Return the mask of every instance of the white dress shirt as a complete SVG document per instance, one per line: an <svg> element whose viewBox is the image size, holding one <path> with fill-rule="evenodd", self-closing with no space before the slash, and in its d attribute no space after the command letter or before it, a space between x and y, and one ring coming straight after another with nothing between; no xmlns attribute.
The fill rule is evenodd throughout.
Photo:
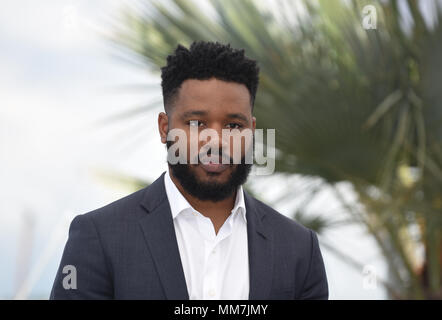
<svg viewBox="0 0 442 320"><path fill-rule="evenodd" d="M171 210L182 264L190 300L229 299L247 300L249 293L249 268L246 211L242 186L238 188L234 207L229 216L216 234L211 220L193 208L181 193L172 180L168 169L165 175L165 187Z"/></svg>

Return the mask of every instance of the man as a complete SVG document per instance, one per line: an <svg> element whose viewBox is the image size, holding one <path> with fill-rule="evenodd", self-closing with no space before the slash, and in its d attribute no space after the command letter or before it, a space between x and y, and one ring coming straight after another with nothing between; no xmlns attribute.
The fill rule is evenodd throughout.
<svg viewBox="0 0 442 320"><path fill-rule="evenodd" d="M75 217L71 224L68 239L50 297L54 299L328 299L328 288L325 270L316 234L249 195L242 187L253 165L245 162L245 156L253 147L245 142L240 144L240 163L234 163L234 148L229 148L221 134L225 130L238 132L255 131L256 120L252 113L258 82L259 69L255 61L244 56L244 50L236 50L227 45L209 42L194 42L189 49L179 45L173 55L168 56L166 66L162 68L162 84L165 112L159 113L158 124L161 140L169 149L168 160L180 152L184 163L169 161L168 170L149 186L97 210ZM192 137L191 131L202 133L207 128L217 133L207 140ZM179 138L170 134L172 130L185 133ZM198 146L197 154L189 152L192 144ZM209 144L210 155L201 151ZM181 149L171 149L176 143Z"/></svg>

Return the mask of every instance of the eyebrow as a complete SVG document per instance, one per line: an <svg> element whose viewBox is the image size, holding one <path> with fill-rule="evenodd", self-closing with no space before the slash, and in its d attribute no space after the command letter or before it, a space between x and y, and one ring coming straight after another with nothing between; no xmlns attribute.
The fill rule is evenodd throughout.
<svg viewBox="0 0 442 320"><path fill-rule="evenodd" d="M199 110L191 110L183 113L181 116L184 119L194 116L207 116L208 114L208 112L207 111ZM241 113L229 113L226 117L226 118L231 119L239 119L247 123L248 122L248 118L244 115Z"/></svg>
<svg viewBox="0 0 442 320"><path fill-rule="evenodd" d="M244 115L240 113L231 113L227 115L227 118L232 119L239 119L245 122L248 122L248 118Z"/></svg>
<svg viewBox="0 0 442 320"><path fill-rule="evenodd" d="M187 111L182 114L181 117L184 118L188 118L194 116L206 116L208 113L206 111L198 110L190 110L192 111Z"/></svg>

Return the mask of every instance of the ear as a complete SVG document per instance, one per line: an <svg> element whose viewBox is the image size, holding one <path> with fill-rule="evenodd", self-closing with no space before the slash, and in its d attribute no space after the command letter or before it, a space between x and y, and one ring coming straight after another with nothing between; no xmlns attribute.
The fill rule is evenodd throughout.
<svg viewBox="0 0 442 320"><path fill-rule="evenodd" d="M256 117L252 116L252 126L253 134L255 132L256 124Z"/></svg>
<svg viewBox="0 0 442 320"><path fill-rule="evenodd" d="M163 112L160 112L158 116L158 127L162 143L165 144L167 143L167 136L169 124L169 120L167 114Z"/></svg>

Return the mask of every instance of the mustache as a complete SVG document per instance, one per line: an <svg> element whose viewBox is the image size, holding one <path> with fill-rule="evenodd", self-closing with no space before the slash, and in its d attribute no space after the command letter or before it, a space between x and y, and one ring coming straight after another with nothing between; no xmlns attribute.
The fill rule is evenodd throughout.
<svg viewBox="0 0 442 320"><path fill-rule="evenodd" d="M192 153L189 160L191 164L208 164L209 162L229 165L240 164L245 163L246 159L249 155L249 153L252 153L252 158L255 147L255 141L253 138L253 143L248 149L245 154L241 155L241 158L235 158L228 153L223 152L224 148L219 146L218 153L215 152L216 148L203 146L201 149L199 154L193 157ZM166 141L166 147L168 151L170 147L175 143L171 141ZM175 155L178 156L178 150L175 150Z"/></svg>

